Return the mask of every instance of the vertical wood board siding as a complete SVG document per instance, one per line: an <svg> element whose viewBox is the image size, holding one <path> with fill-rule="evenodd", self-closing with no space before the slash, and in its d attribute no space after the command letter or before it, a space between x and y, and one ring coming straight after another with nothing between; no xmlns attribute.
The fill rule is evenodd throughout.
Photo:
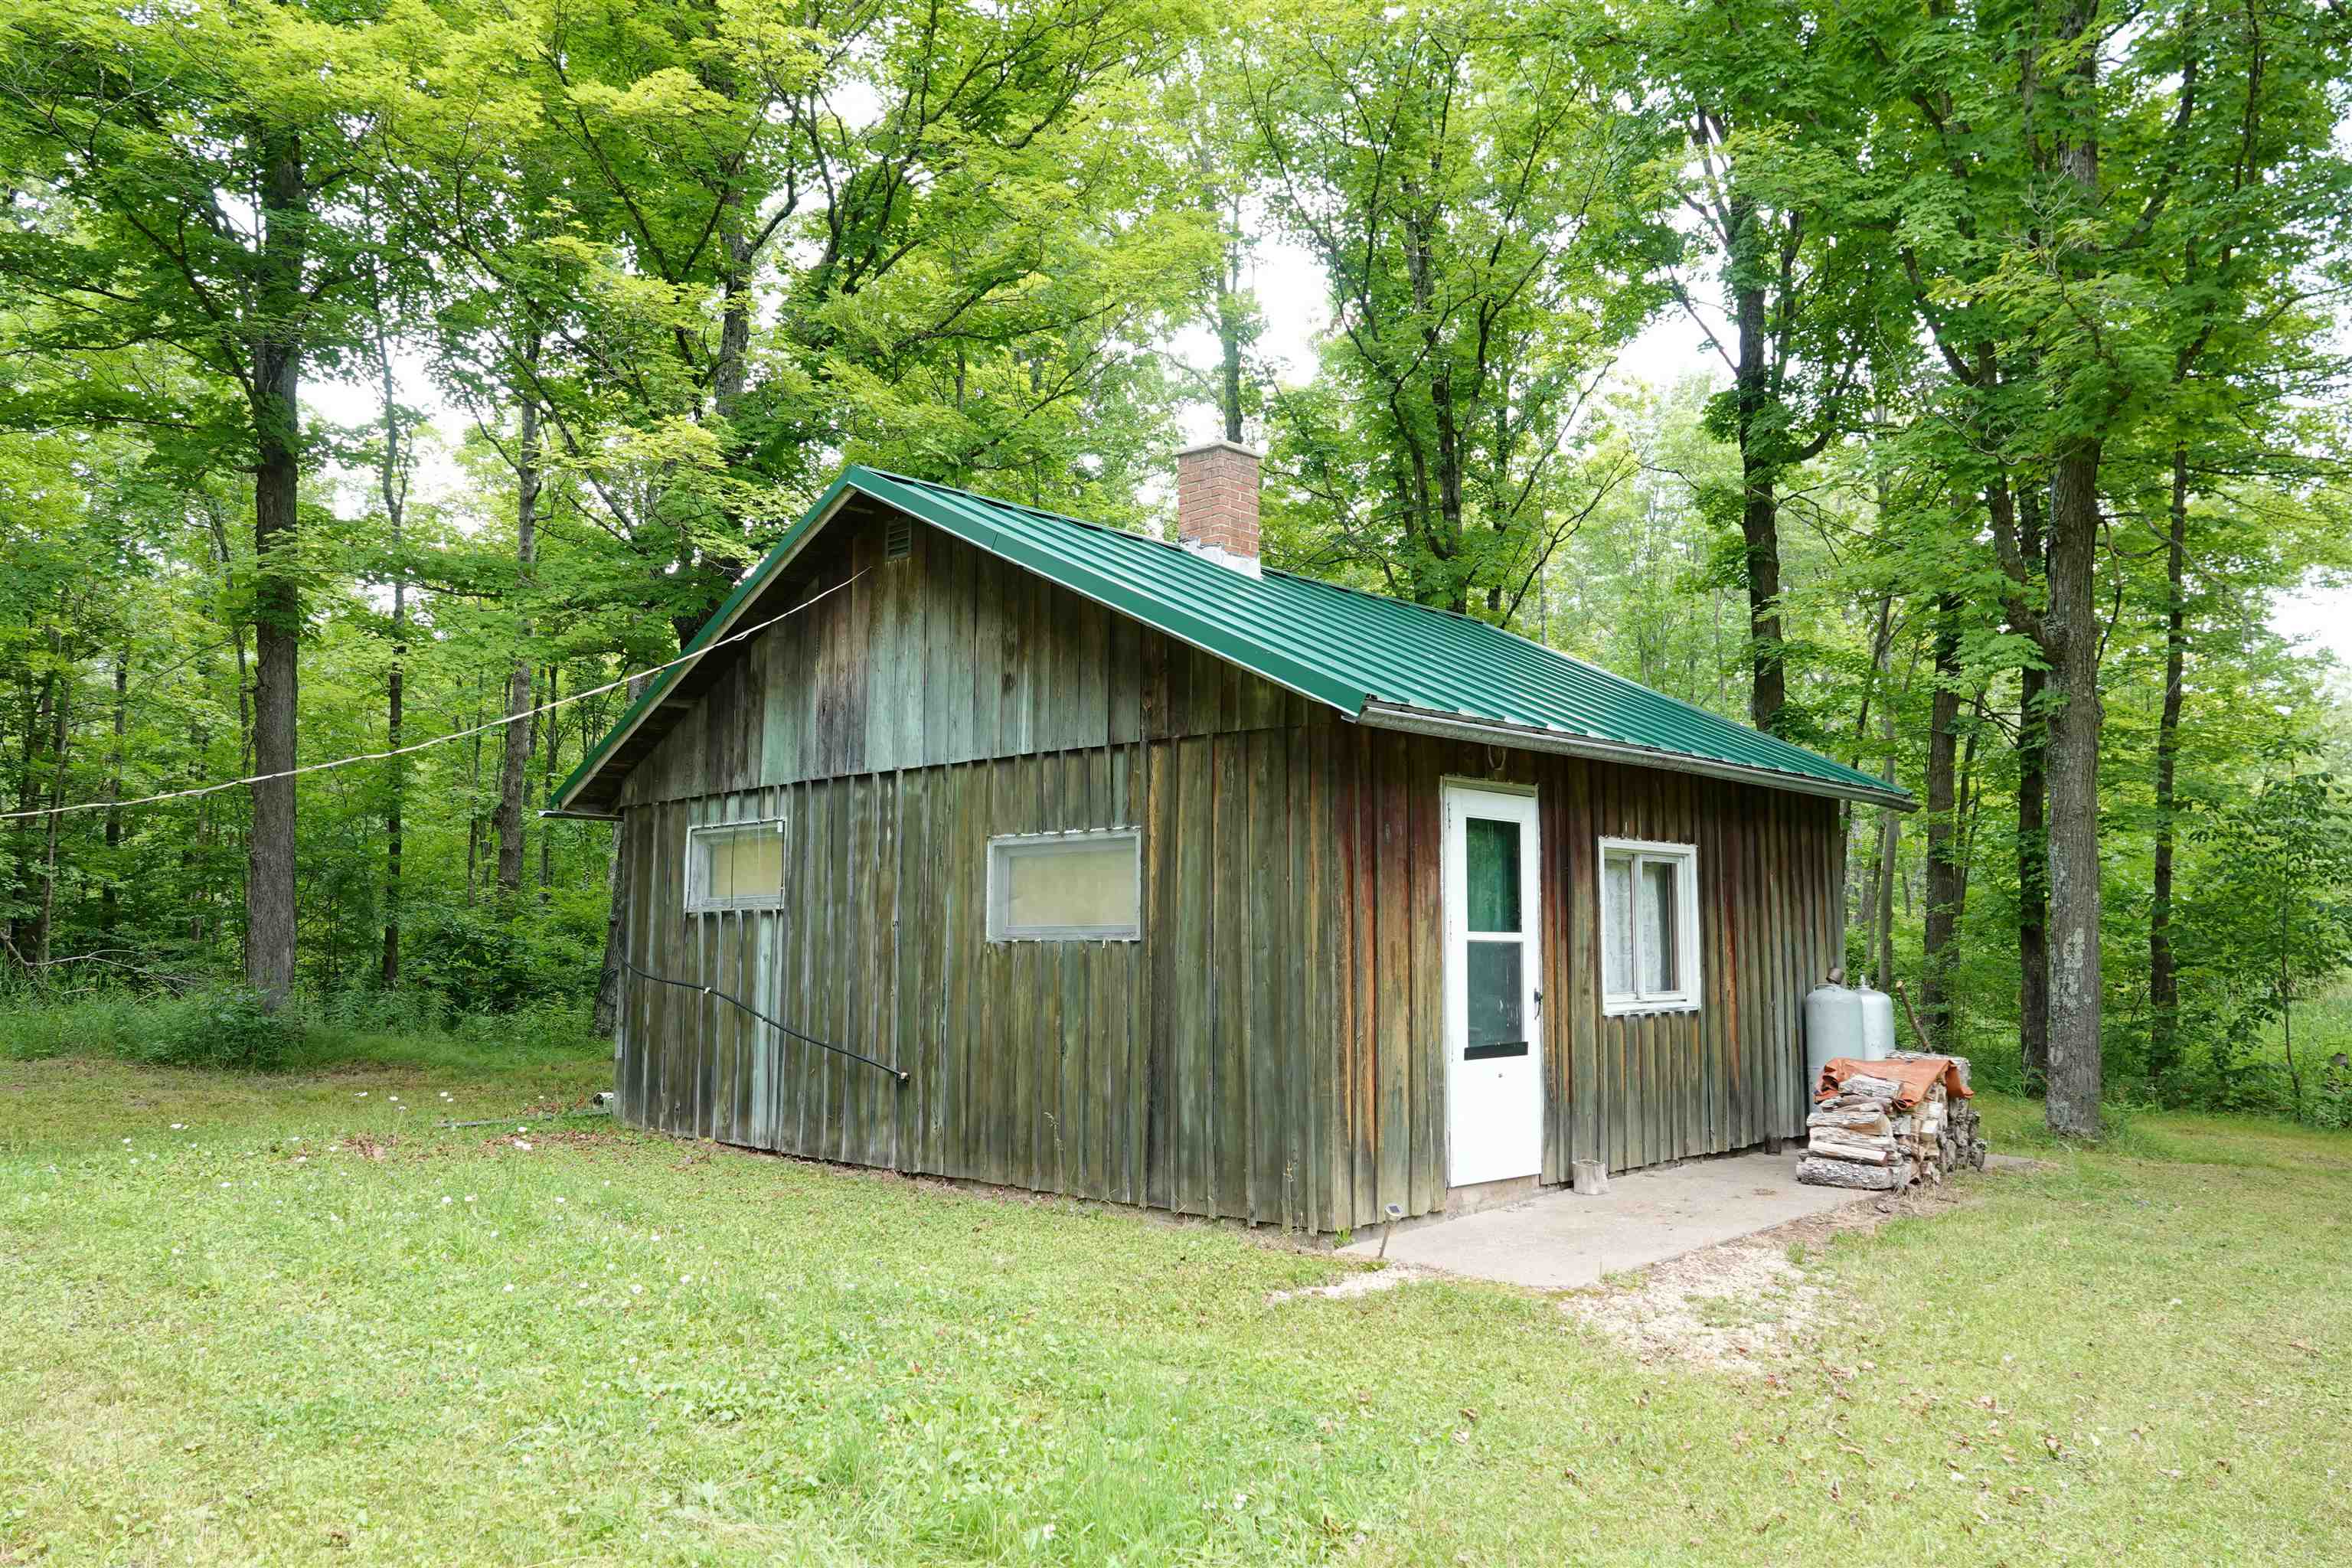
<svg viewBox="0 0 2352 1568"><path fill-rule="evenodd" d="M1591 1157L1621 1171L1794 1135L1801 1121L1801 999L1837 952L1843 847L1834 802L1678 774L1363 729L944 535L919 527L910 557L887 562L874 519L843 518L794 568L775 607L866 574L754 640L632 773L624 799L626 952L641 969L730 992L799 1029L906 1068L909 1083L788 1037L696 991L627 981L616 1076L624 1119L645 1126L800 1154L1321 1231L1376 1222L1389 1203L1425 1214L1447 1200L1442 787L1448 778L1535 787L1541 836L1543 1182ZM1142 830L1143 940L1124 944L987 942L985 842L1000 834L1117 826ZM1696 845L1703 989L1694 1011L1610 1018L1601 1000L1598 839L1614 835ZM682 881L689 826L780 817L789 875L782 908L686 916Z"/></svg>

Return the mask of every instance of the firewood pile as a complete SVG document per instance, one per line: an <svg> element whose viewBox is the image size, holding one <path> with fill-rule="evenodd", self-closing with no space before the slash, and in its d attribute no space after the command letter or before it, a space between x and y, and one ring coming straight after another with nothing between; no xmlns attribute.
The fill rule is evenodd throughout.
<svg viewBox="0 0 2352 1568"><path fill-rule="evenodd" d="M1934 1185L1959 1168L1984 1169L1989 1149L1979 1133L1979 1117L1969 1099L1950 1097L1941 1077L1929 1084L1916 1104L1903 1105L1904 1086L1893 1078L1860 1071L1848 1074L1833 1093L1818 1100L1807 1121L1808 1142L1796 1173L1801 1183L1864 1190L1899 1191L1914 1184ZM1962 1085L1969 1082L1969 1064L1966 1058L1948 1058ZM1895 1053L1896 1062L1933 1059L1917 1053Z"/></svg>

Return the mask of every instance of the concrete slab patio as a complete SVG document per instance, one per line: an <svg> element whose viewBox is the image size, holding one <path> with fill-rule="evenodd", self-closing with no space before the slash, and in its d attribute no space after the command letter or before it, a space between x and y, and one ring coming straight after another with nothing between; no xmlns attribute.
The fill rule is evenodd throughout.
<svg viewBox="0 0 2352 1568"><path fill-rule="evenodd" d="M1795 1179L1794 1152L1778 1156L1757 1152L1697 1160L1678 1166L1612 1177L1605 1196L1580 1196L1563 1188L1496 1208L1398 1227L1386 1247L1388 1260L1457 1275L1545 1289L1573 1289L1595 1285L1607 1274L1634 1269L1796 1220L1879 1197L1884 1194L1801 1185ZM1381 1252L1378 1231L1341 1250L1344 1256L1370 1258Z"/></svg>

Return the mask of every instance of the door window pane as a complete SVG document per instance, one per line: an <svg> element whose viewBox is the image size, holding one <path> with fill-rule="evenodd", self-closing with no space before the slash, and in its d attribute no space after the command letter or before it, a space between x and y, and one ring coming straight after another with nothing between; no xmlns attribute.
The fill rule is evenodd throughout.
<svg viewBox="0 0 2352 1568"><path fill-rule="evenodd" d="M1520 827L1517 822L1469 816L1464 823L1468 931L1522 931Z"/></svg>
<svg viewBox="0 0 2352 1568"><path fill-rule="evenodd" d="M1605 994L1617 995L1632 993L1633 986L1632 896L1632 861L1612 856L1604 862L1603 976Z"/></svg>
<svg viewBox="0 0 2352 1568"><path fill-rule="evenodd" d="M1643 991L1654 995L1679 990L1681 970L1678 949L1680 905L1677 891L1680 865L1674 860L1644 858L1640 862L1642 978Z"/></svg>
<svg viewBox="0 0 2352 1568"><path fill-rule="evenodd" d="M1525 1054L1528 1048L1524 972L1524 943L1518 941L1471 941L1465 942L1467 1022L1465 1059Z"/></svg>

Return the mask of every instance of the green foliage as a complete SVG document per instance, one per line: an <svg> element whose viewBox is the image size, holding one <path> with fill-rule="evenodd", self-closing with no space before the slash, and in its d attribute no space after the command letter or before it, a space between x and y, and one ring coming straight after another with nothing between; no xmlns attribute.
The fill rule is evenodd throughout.
<svg viewBox="0 0 2352 1568"><path fill-rule="evenodd" d="M1276 499L1293 562L1353 577L1414 601L1516 623L1533 584L1591 510L1632 476L1622 456L1587 451L1580 426L1612 353L1637 330L1654 298L1647 264L1667 247L1657 164L1670 153L1654 120L1622 110L1628 61L1601 11L1578 5L1284 5L1246 42L1237 75L1256 130L1255 159L1281 226L1322 264L1335 322L1313 385L1276 405L1275 458L1290 480Z"/></svg>
<svg viewBox="0 0 2352 1568"><path fill-rule="evenodd" d="M408 974L412 984L441 998L450 1012L503 1015L531 1005L579 1005L594 992L604 935L604 901L591 895L574 895L547 908L436 902L415 908L408 924Z"/></svg>
<svg viewBox="0 0 2352 1568"><path fill-rule="evenodd" d="M242 985L220 985L160 1003L152 1008L144 1028L131 1045L135 1058L163 1066L271 1071L284 1068L299 1045L300 1031L296 1020L271 1007L261 993Z"/></svg>
<svg viewBox="0 0 2352 1568"><path fill-rule="evenodd" d="M2306 1038L2301 1061L2295 1053L2296 1003L2332 991L2352 962L2352 798L2326 771L2269 779L2253 792L2203 813L2191 830L2209 858L2210 872L2183 912L2185 966L2206 979L2200 994L2213 1033L2234 1045L2275 1026L2297 1112L2305 1113L2313 1046Z"/></svg>
<svg viewBox="0 0 2352 1568"><path fill-rule="evenodd" d="M240 789L110 812L39 815L253 772L259 634L299 628L300 762L383 750L395 672L412 745L495 721L518 665L539 700L589 689L670 656L781 529L850 458L1145 530L1165 524L1167 455L1192 405L1251 422L1269 447L1268 561L1486 617L1727 715L1746 717L1776 664L1790 686L1776 728L1925 795L1948 783L1951 809L1895 828L1856 813L1847 876L1851 967L1924 978L1927 829L1948 848L1957 936L1931 966L1988 1082L2021 1081L2021 940L2045 892L2046 839L2019 817L2050 651L2043 549L2054 465L2095 445L2104 1029L2115 1093L2335 1115L2329 1001L2346 868L2315 847L2273 877L2289 829L2272 756L2290 742L2342 773L2352 721L2327 668L2270 627L2281 595L2352 567L2341 333L2352 164L2340 138L2352 22L2307 5L1811 5L1781 0L1261 3L1214 15L1184 0L1013 0L1009 5L669 0L487 7L246 2L146 12L89 0L0 0L0 150L13 180L0 230L0 959L51 1001L0 1010L9 1053L163 1049L162 1013L89 986L205 983L243 964L253 805ZM496 731L296 784L301 1051L384 1033L551 1051L578 1026L602 942L610 827L524 816L520 886L496 885L502 735ZM1317 268L1329 329L1283 381L1264 362L1262 272L1281 239ZM528 727L530 792L573 767L627 700L607 691ZM2181 1037L2166 1044L2151 973L2158 845L2172 843ZM1645 386L1612 366L1661 317L1702 323L1705 359ZM294 443L301 527L261 541L250 473L273 440ZM256 365L299 353L301 408L282 408ZM1206 376L1176 356L1204 323L1222 362Z"/></svg>

